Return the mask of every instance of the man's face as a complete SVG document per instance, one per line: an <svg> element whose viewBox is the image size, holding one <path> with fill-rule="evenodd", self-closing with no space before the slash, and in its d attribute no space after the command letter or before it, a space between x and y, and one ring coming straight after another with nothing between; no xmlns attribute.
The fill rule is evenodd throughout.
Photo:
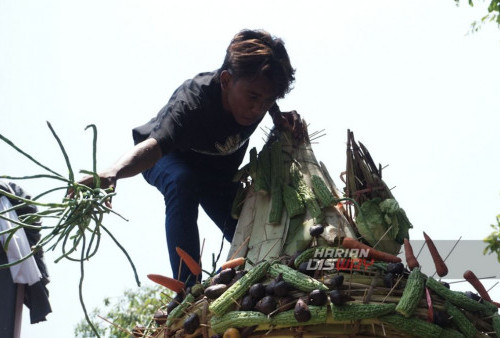
<svg viewBox="0 0 500 338"><path fill-rule="evenodd" d="M235 79L228 71L223 71L221 75L222 99L224 108L232 114L237 123L243 126L248 126L258 121L269 109L274 103L276 98L272 84L267 78L260 76L254 79L241 78Z"/></svg>

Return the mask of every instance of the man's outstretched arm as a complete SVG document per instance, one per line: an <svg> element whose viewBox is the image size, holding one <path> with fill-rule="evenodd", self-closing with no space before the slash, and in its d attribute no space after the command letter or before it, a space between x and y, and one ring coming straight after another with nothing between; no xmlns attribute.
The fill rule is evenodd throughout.
<svg viewBox="0 0 500 338"><path fill-rule="evenodd" d="M115 188L117 180L120 179L134 176L152 167L162 156L162 152L159 144L155 138L149 138L134 146L134 147L123 155L109 168L99 173L99 175L101 182L101 188ZM93 176L86 176L79 183L84 185L93 186Z"/></svg>

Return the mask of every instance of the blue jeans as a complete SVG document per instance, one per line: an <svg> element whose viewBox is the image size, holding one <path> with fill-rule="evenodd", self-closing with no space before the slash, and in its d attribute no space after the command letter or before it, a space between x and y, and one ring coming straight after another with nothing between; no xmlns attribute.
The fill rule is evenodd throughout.
<svg viewBox="0 0 500 338"><path fill-rule="evenodd" d="M198 261L200 257L200 242L197 221L199 204L207 214L221 230L226 239L231 243L236 227L237 221L231 217L231 208L238 184L232 181L232 175L222 174L216 171L198 167L188 163L179 153L173 152L164 156L150 169L144 171L143 175L148 183L154 186L163 194L165 203L165 226L167 243L173 277L185 282L189 278L187 285L193 285L196 277L192 276L184 263L179 277L178 274L180 258L176 252L176 247L180 247Z"/></svg>

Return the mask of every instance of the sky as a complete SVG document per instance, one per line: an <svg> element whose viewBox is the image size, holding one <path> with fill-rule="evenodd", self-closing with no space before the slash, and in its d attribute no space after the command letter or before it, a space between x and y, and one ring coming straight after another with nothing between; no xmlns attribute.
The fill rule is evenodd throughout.
<svg viewBox="0 0 500 338"><path fill-rule="evenodd" d="M450 240L464 239L479 240L488 235L500 209L499 105L500 81L500 31L493 23L474 34L468 34L470 24L486 13L483 3L471 8L464 3L457 7L454 1L294 1L177 1L19 1L0 0L0 133L54 169L64 172L65 163L45 123L51 122L66 148L74 168L92 169L91 132L83 130L90 123L98 127L98 170L108 167L132 146L131 129L146 122L158 112L181 82L200 72L214 70L220 66L230 39L242 28L264 29L284 40L296 73L294 88L279 104L283 111L296 110L308 123L310 132L325 129L325 134L313 146L316 157L325 164L337 185L342 187L339 176L345 167L345 143L348 128L369 149L376 162L385 166L384 179L414 225L410 238L422 239L422 230L435 239ZM118 182L113 208L128 218L128 223L111 215L103 221L131 255L143 285L152 285L145 276L149 273L171 275L165 241L163 198L158 192L139 176ZM84 317L78 299L79 265L66 261L53 264L58 252L50 252L45 254L52 282L48 285L53 312L44 323L31 325L25 315L22 337L72 337L75 324ZM127 289L136 287L133 274L124 256L110 240L104 240L96 257L87 263L84 295L88 309L101 305L105 297L117 298ZM18 175L40 173L35 166L4 144L0 144L0 174ZM219 252L222 237L213 223L202 213L199 218L200 238L206 240L203 263L210 266L211 253ZM250 147L262 147L265 129L273 125L267 116L252 138ZM33 194L49 189L52 182L25 181L20 184ZM498 277L500 265L491 265L491 271ZM491 293L500 301L500 286ZM230 245L225 241L222 258ZM486 286L494 286L494 280L486 280Z"/></svg>

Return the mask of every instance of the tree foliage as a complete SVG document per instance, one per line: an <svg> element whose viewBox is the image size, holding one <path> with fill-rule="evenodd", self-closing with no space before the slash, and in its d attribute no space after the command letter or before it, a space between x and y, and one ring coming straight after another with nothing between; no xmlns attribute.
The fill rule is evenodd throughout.
<svg viewBox="0 0 500 338"><path fill-rule="evenodd" d="M489 22L496 22L500 28L500 0L489 0L490 3L487 9L487 13L479 20L474 21L471 26L471 31L476 32L485 24ZM473 7L479 1L469 0L468 1L469 6ZM460 5L460 0L454 0L457 5Z"/></svg>
<svg viewBox="0 0 500 338"><path fill-rule="evenodd" d="M498 224L492 224L491 226L494 230L488 237L483 240L487 243L487 245L483 252L485 254L490 253L488 254L495 253L496 253L498 257L498 261L500 262L500 215L497 215L496 219L497 223Z"/></svg>
<svg viewBox="0 0 500 338"><path fill-rule="evenodd" d="M119 337L127 338L131 336L123 329L131 332L136 324L147 325L153 317L155 312L163 306L168 296L164 291L167 289L158 287L141 287L136 289L127 289L122 296L116 299L105 298L103 301L103 307L95 309L89 314L99 335L103 337ZM90 326L84 318L75 326L75 337L96 337ZM99 316L115 324L115 326L99 318Z"/></svg>

